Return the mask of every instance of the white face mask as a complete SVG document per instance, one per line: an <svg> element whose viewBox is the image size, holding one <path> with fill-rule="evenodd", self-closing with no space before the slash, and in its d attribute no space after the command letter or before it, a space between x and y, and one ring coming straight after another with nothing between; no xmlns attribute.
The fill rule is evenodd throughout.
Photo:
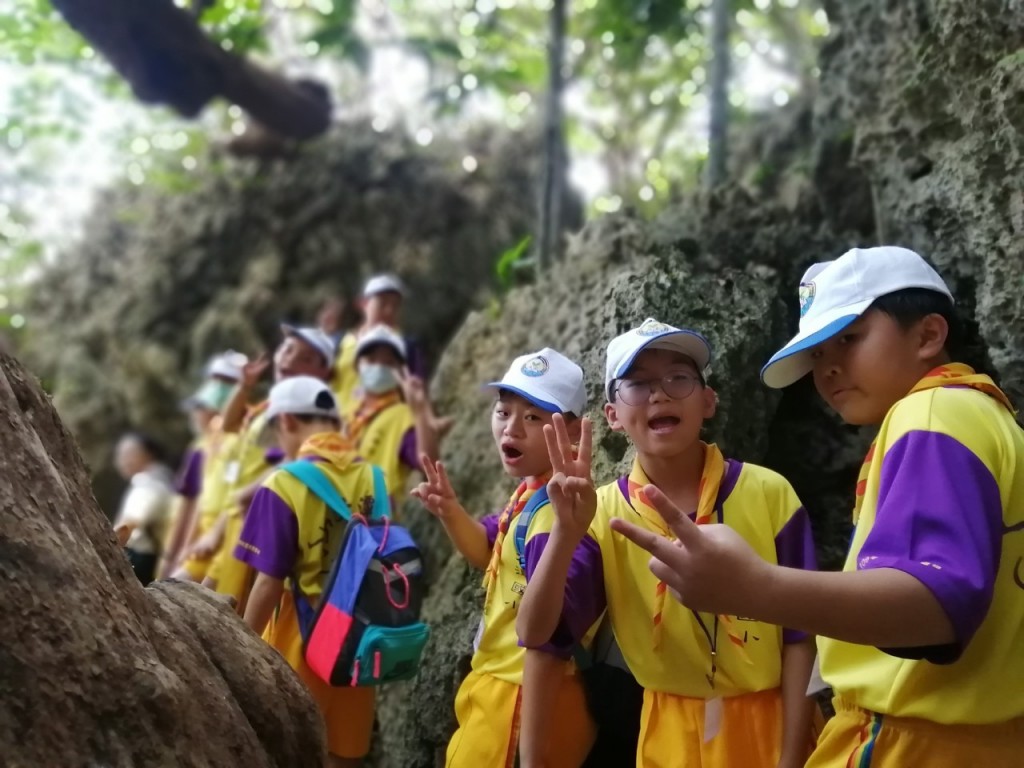
<svg viewBox="0 0 1024 768"><path fill-rule="evenodd" d="M364 363L359 366L359 375L361 386L369 394L382 394L397 388L398 382L394 369L386 365L375 363Z"/></svg>

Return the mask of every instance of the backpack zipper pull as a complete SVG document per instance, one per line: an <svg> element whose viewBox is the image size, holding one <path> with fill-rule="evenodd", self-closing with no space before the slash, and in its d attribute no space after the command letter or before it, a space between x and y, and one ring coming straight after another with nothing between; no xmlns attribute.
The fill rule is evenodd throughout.
<svg viewBox="0 0 1024 768"><path fill-rule="evenodd" d="M351 681L350 685L353 687L357 687L359 676L359 659L356 659L353 666L353 672Z"/></svg>

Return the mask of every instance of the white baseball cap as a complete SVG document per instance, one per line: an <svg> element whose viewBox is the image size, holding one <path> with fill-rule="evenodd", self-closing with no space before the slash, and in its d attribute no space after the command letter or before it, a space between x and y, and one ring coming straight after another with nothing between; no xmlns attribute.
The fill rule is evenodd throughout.
<svg viewBox="0 0 1024 768"><path fill-rule="evenodd" d="M295 376L284 380L273 386L269 394L266 416L268 420L282 414L321 416L325 418L340 419L335 398L327 384L316 378L308 376Z"/></svg>
<svg viewBox="0 0 1024 768"><path fill-rule="evenodd" d="M837 334L856 320L880 297L908 288L921 288L935 291L953 299L951 292L938 273L915 252L901 247L884 246L864 249L852 249L835 260L811 265L801 279L799 289L800 312L799 331L762 369L761 376L764 383L771 388L787 387L811 371L812 365L810 354L813 348Z"/></svg>
<svg viewBox="0 0 1024 768"><path fill-rule="evenodd" d="M336 343L326 334L318 328L312 327L301 327L288 324L281 324L281 330L287 336L292 336L306 342L323 356L328 366L334 363Z"/></svg>
<svg viewBox="0 0 1024 768"><path fill-rule="evenodd" d="M228 350L211 358L206 367L206 377L211 378L216 377L238 382L242 377L242 369L248 362L247 356L233 350Z"/></svg>
<svg viewBox="0 0 1024 768"><path fill-rule="evenodd" d="M692 360L705 382L710 373L710 366L712 351L709 341L701 334L693 330L681 329L663 323L652 318L647 318L640 326L612 339L607 348L607 354L605 384L605 392L609 401L613 400L612 386L614 381L624 376L628 371L641 351L648 348L668 350L681 353Z"/></svg>
<svg viewBox="0 0 1024 768"><path fill-rule="evenodd" d="M371 277L364 286L362 297L367 298L382 293L391 292L395 292L404 297L406 293L404 285L397 276L390 274L382 274Z"/></svg>
<svg viewBox="0 0 1024 768"><path fill-rule="evenodd" d="M536 352L515 358L501 380L488 383L485 388L509 391L524 398L538 407L550 412L571 413L580 417L586 408L586 393L582 368L559 352L549 347Z"/></svg>
<svg viewBox="0 0 1024 768"><path fill-rule="evenodd" d="M357 342L356 355L357 360L370 347L378 345L386 345L391 347L403 361L407 361L407 350L405 342L401 335L385 324L379 324L369 329Z"/></svg>

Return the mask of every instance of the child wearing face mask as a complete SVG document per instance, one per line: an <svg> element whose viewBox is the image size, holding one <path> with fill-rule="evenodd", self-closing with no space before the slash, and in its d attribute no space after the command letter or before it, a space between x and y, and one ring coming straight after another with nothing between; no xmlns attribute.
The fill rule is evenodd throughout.
<svg viewBox="0 0 1024 768"><path fill-rule="evenodd" d="M438 458L438 439L423 380L409 373L407 366L407 348L402 337L386 325L378 325L366 331L359 340L356 350L355 361L362 396L345 418L345 433L365 460L384 469L389 491L393 498L404 493L412 470L421 470L420 456L424 455L432 461Z"/></svg>

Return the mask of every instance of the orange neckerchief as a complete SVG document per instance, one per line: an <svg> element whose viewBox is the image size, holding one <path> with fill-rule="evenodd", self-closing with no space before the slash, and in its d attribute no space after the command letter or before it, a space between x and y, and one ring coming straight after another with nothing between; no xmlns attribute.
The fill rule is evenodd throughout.
<svg viewBox="0 0 1024 768"><path fill-rule="evenodd" d="M353 416L345 425L345 434L354 444L358 442L364 431L378 414L389 407L401 401L401 394L397 389L380 396L370 396L364 398Z"/></svg>
<svg viewBox="0 0 1024 768"><path fill-rule="evenodd" d="M266 411L269 406L269 398L258 404L248 407L243 418L241 431L244 431L252 421L265 411Z"/></svg>
<svg viewBox="0 0 1024 768"><path fill-rule="evenodd" d="M501 559L502 548L504 540L513 520L520 514L534 493L546 484L550 476L549 472L546 476L522 481L513 493L498 519L498 531L492 549L491 557L486 569L482 585L487 591L487 597L484 601L489 601L493 586L496 581Z"/></svg>
<svg viewBox="0 0 1024 768"><path fill-rule="evenodd" d="M699 499L695 521L698 526L715 522L715 507L725 469L725 459L716 444L704 444L704 465L698 491ZM663 519L650 503L643 492L644 486L651 484L640 464L639 460L635 459L627 481L630 502L634 510L660 534L674 540L674 535ZM664 582L659 581L656 587L656 597L653 621L653 643L655 649L659 648L662 634L662 623L667 587ZM729 639L738 649L742 657L750 663L742 637L735 629L732 617L720 614L717 618L726 629ZM695 615L708 637L709 644L715 649L716 641L695 611Z"/></svg>
<svg viewBox="0 0 1024 768"><path fill-rule="evenodd" d="M964 386L979 390L994 398L1012 414L1016 414L1014 407L1007 396L989 376L977 373L969 366L959 363L951 363L937 367L930 371L912 388L908 394L945 386ZM865 494L870 467L875 454L876 442L872 441L861 467L858 477L855 494L855 505L853 513L854 525L858 522Z"/></svg>
<svg viewBox="0 0 1024 768"><path fill-rule="evenodd" d="M314 456L318 457L341 471L349 467L357 458L357 454L351 442L337 432L321 432L311 436L302 443L298 453L299 458Z"/></svg>

